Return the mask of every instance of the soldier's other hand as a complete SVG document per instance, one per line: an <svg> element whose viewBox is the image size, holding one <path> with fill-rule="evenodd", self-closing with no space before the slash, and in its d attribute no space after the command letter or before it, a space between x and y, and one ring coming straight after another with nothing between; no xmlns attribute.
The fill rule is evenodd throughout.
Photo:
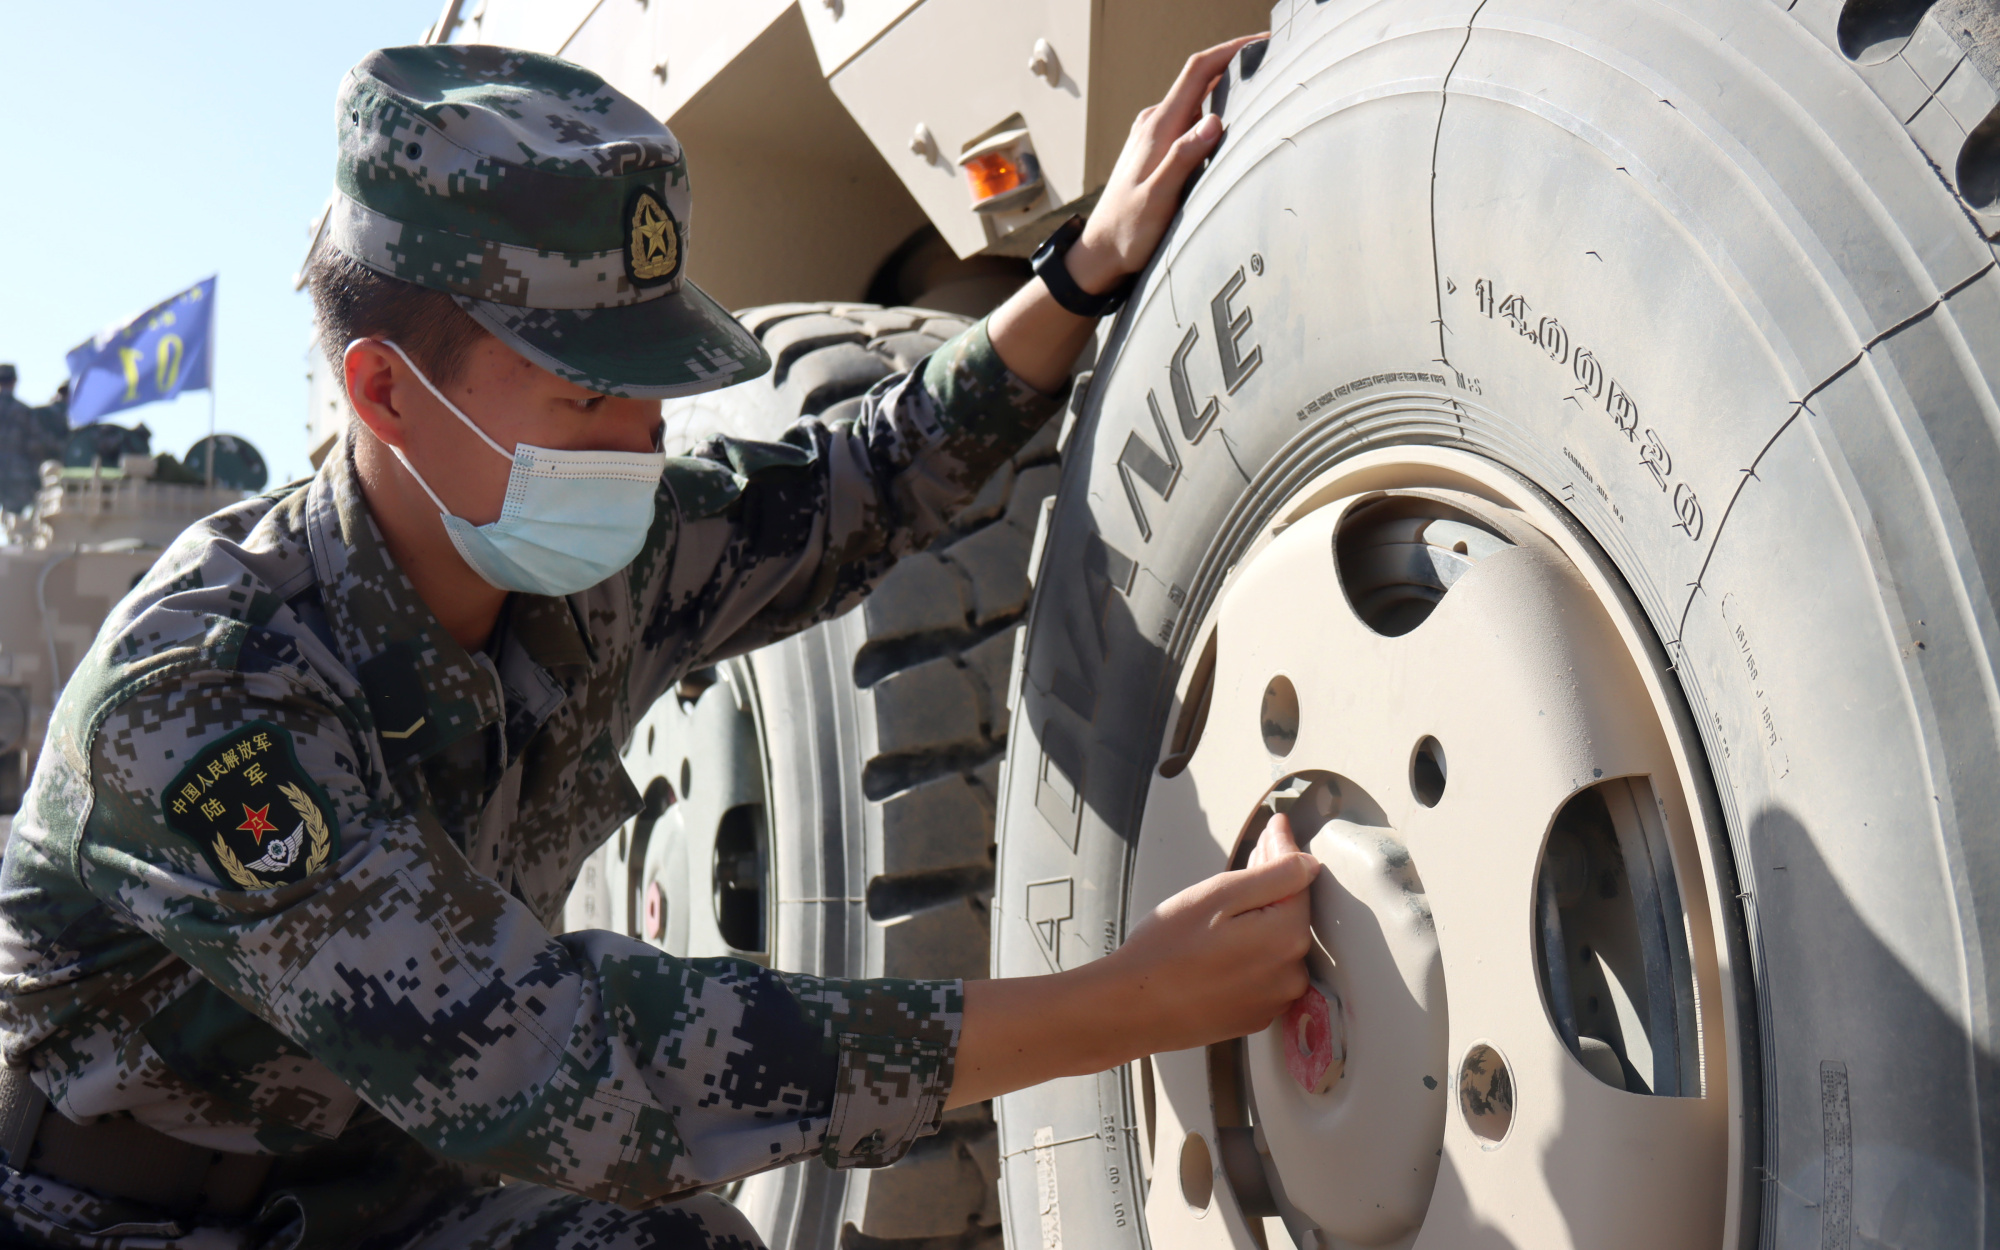
<svg viewBox="0 0 2000 1250"><path fill-rule="evenodd" d="M1218 117L1203 114L1203 100L1243 46L1268 36L1259 33L1235 39L1191 56L1163 101L1138 113L1120 156L1080 238L1067 257L1070 276L1087 292L1101 295L1147 265L1176 210L1187 179L1214 150L1223 133Z"/></svg>

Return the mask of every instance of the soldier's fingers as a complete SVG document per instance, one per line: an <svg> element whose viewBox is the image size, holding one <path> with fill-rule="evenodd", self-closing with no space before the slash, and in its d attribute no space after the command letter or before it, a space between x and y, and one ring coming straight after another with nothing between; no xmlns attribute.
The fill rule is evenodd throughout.
<svg viewBox="0 0 2000 1250"><path fill-rule="evenodd" d="M1277 855L1265 862L1217 878L1219 886L1215 904L1224 915L1235 916L1283 901L1307 888L1320 870L1319 862L1307 853L1294 851Z"/></svg>
<svg viewBox="0 0 2000 1250"><path fill-rule="evenodd" d="M1299 850L1288 814L1279 813L1274 815L1261 832L1249 860L1249 865L1254 867Z"/></svg>
<svg viewBox="0 0 2000 1250"><path fill-rule="evenodd" d="M1196 124L1204 99L1215 81L1226 69L1229 62L1244 45L1269 37L1267 32L1239 37L1195 54L1188 59L1172 87L1155 112L1153 120L1162 136L1181 136Z"/></svg>
<svg viewBox="0 0 2000 1250"><path fill-rule="evenodd" d="M1218 118L1211 115L1203 118L1198 124L1175 140L1146 179L1146 186L1153 195L1166 195L1168 203L1177 202L1179 194L1189 178L1214 149L1222 137L1223 129Z"/></svg>
<svg viewBox="0 0 2000 1250"><path fill-rule="evenodd" d="M1304 958L1310 946L1310 898L1302 891L1277 902L1231 917L1226 923L1229 927L1228 940L1247 973L1254 967L1273 968Z"/></svg>

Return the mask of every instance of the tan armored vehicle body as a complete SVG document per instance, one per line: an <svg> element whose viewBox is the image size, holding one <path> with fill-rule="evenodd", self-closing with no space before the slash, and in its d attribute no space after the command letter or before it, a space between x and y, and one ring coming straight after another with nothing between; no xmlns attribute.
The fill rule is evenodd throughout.
<svg viewBox="0 0 2000 1250"><path fill-rule="evenodd" d="M54 461L42 465L42 487L30 514L0 514L0 831L9 823L41 748L55 698L96 635L107 614L186 525L243 497L243 492L229 488L156 479L157 457L127 454L115 465L66 468Z"/></svg>
<svg viewBox="0 0 2000 1250"><path fill-rule="evenodd" d="M1023 278L1022 260L1071 211L1086 207L1104 183L1135 112L1160 96L1189 52L1265 23L1269 6L1240 0L1085 0L1017 5L981 0L733 0L722 4L692 0L454 0L426 38L524 47L581 62L665 119L689 152L698 189L690 276L728 308L806 301L901 303L975 316L986 311ZM964 163L981 151L1032 164L1039 174L977 210ZM313 446L322 452L340 411L323 363L314 355Z"/></svg>

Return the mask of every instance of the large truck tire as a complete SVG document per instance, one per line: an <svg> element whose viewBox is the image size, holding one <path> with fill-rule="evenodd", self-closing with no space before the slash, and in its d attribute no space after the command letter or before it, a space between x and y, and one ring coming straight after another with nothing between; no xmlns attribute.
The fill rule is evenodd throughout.
<svg viewBox="0 0 2000 1250"><path fill-rule="evenodd" d="M613 928L687 956L732 955L823 977L984 977L988 965L996 778L1008 728L1005 694L1019 623L1026 611L1028 553L1036 520L1057 479L1054 424L991 479L933 547L903 559L855 611L789 639L691 675L642 719L623 761L648 801L644 813L585 863L565 919L570 928ZM949 1113L944 1128L887 1169L834 1171L813 1160L743 1181L731 1194L773 1248L937 1250L999 1244L998 1165L990 1108L982 1104ZM687 452L717 434L772 438L806 414L839 420L880 377L912 366L970 323L952 314L868 305L790 304L739 313L775 361L767 377L723 392L665 404L667 450Z"/></svg>
<svg viewBox="0 0 2000 1250"><path fill-rule="evenodd" d="M1991 589L2000 577L2000 278L1991 241L2000 227L1999 19L1988 5L1887 0L1287 0L1215 93L1228 133L1100 356L1043 523L1000 804L994 975L1073 968L1113 950L1156 900L1241 858L1270 813L1284 809L1326 867L1314 889L1314 992L1259 1036L1012 1093L997 1103L1004 1211L1012 1250L1226 1247L1980 1247L2000 1238L2000 1032L1994 1014L2000 953L2000 626Z"/></svg>

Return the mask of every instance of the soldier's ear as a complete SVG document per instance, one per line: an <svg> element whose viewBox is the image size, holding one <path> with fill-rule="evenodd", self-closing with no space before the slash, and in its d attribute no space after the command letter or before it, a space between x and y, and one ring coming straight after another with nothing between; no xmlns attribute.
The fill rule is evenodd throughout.
<svg viewBox="0 0 2000 1250"><path fill-rule="evenodd" d="M398 381L416 384L414 380L400 377L408 368L395 352L379 341L365 338L355 340L347 346L343 361L344 382L351 407L359 420L381 441L388 446L402 448L408 444L405 429L406 416L394 401Z"/></svg>

